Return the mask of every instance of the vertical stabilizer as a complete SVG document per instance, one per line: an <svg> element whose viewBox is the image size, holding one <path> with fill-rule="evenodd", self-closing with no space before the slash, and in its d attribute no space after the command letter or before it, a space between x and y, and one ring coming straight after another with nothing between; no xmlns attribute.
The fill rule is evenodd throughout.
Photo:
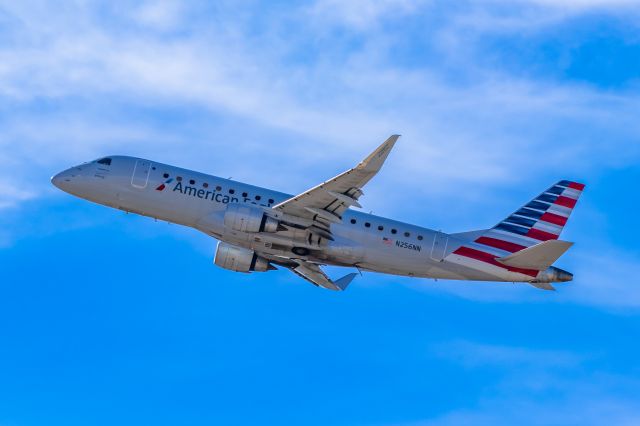
<svg viewBox="0 0 640 426"><path fill-rule="evenodd" d="M568 248L567 243L561 242L550 244L540 244L558 239L586 185L566 180L563 180L554 185L492 228L483 232L479 235L470 233L458 234L472 236L470 240L452 254L484 263L536 278L552 257L558 258Z"/></svg>
<svg viewBox="0 0 640 426"><path fill-rule="evenodd" d="M481 236L474 242L490 247L513 253L538 244L541 242L558 239L586 185L574 182L562 180L525 205Z"/></svg>

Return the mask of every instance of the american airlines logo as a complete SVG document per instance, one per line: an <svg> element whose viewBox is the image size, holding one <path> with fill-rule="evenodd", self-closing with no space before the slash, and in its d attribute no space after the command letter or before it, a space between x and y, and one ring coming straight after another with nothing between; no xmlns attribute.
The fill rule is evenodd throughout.
<svg viewBox="0 0 640 426"><path fill-rule="evenodd" d="M173 178L170 178L168 179L156 188L157 191L163 191L166 187L166 185L170 184L173 180Z"/></svg>

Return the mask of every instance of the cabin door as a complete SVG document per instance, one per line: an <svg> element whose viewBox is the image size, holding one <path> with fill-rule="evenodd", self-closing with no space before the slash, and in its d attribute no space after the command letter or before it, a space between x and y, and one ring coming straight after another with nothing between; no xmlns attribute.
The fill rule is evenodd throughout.
<svg viewBox="0 0 640 426"><path fill-rule="evenodd" d="M133 173L131 184L137 188L143 189L147 187L151 166L151 162L144 160L137 160Z"/></svg>
<svg viewBox="0 0 640 426"><path fill-rule="evenodd" d="M441 232L435 232L430 258L431 256L431 259L439 262L443 261L446 254L447 247L448 241L448 235Z"/></svg>

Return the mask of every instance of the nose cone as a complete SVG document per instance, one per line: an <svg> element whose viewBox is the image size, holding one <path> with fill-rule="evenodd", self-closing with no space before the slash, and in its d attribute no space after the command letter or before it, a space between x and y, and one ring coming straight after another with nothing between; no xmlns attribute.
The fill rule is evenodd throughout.
<svg viewBox="0 0 640 426"><path fill-rule="evenodd" d="M63 179L62 177L62 173L59 173L51 177L51 183L58 188L62 190L61 185Z"/></svg>
<svg viewBox="0 0 640 426"><path fill-rule="evenodd" d="M74 177L70 169L58 173L51 178L51 183L58 188L66 192L69 192L72 181Z"/></svg>

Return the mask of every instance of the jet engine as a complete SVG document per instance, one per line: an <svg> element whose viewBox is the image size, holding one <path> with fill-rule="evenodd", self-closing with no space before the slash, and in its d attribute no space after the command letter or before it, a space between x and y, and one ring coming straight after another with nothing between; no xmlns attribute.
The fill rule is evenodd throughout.
<svg viewBox="0 0 640 426"><path fill-rule="evenodd" d="M247 249L222 242L219 241L216 252L214 262L219 267L237 272L265 272L271 270L277 269L270 264L268 260L257 255L254 251Z"/></svg>
<svg viewBox="0 0 640 426"><path fill-rule="evenodd" d="M262 232L275 233L281 229L277 220L265 214L265 211L261 208L243 205L236 203L228 204L224 217L224 225L227 227L236 231L251 233L257 233Z"/></svg>

